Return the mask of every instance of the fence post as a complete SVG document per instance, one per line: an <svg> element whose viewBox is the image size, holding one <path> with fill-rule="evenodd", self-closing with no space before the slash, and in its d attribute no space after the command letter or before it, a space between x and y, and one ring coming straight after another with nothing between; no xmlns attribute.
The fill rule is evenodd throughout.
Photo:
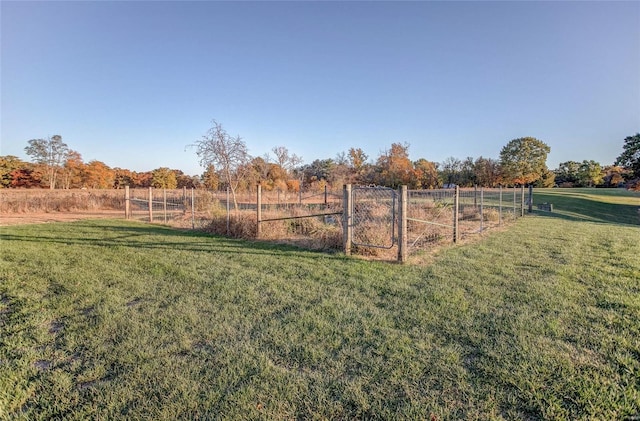
<svg viewBox="0 0 640 421"><path fill-rule="evenodd" d="M327 203L327 185L325 185L324 188L324 206L326 209Z"/></svg>
<svg viewBox="0 0 640 421"><path fill-rule="evenodd" d="M149 222L152 223L153 221L153 187L149 187L149 200L148 204L149 210Z"/></svg>
<svg viewBox="0 0 640 421"><path fill-rule="evenodd" d="M459 241L459 228L458 224L459 214L459 186L456 185L455 188L454 200L453 213L453 242L455 243Z"/></svg>
<svg viewBox="0 0 640 421"><path fill-rule="evenodd" d="M191 204L192 224L192 229L195 229L195 204L194 189L192 186L191 193Z"/></svg>
<svg viewBox="0 0 640 421"><path fill-rule="evenodd" d="M261 222L262 217L261 213L262 209L261 186L259 183L257 186L257 208L256 206L257 212L257 226L256 237L260 239L262 229Z"/></svg>
<svg viewBox="0 0 640 421"><path fill-rule="evenodd" d="M227 236L230 236L230 187L226 187L226 220L227 218L226 224L226 228Z"/></svg>
<svg viewBox="0 0 640 421"><path fill-rule="evenodd" d="M524 207L525 201L524 196L525 198L524 187L524 183L521 187L521 197L520 216L523 217L524 217Z"/></svg>
<svg viewBox="0 0 640 421"><path fill-rule="evenodd" d="M125 185L125 219L130 219L130 192L128 184L126 187Z"/></svg>
<svg viewBox="0 0 640 421"><path fill-rule="evenodd" d="M500 185L499 188L499 226L503 225L502 224L502 214L503 210L502 209L503 191L502 185Z"/></svg>
<svg viewBox="0 0 640 421"><path fill-rule="evenodd" d="M343 239L344 251L346 255L351 255L352 231L352 205L351 184L346 184L343 188Z"/></svg>
<svg viewBox="0 0 640 421"><path fill-rule="evenodd" d="M186 191L187 187L185 186L183 186L183 215L187 214L186 213L187 205L187 195Z"/></svg>
<svg viewBox="0 0 640 421"><path fill-rule="evenodd" d="M398 261L402 263L406 262L408 253L407 224L407 208L408 196L407 185L402 185L400 192L398 226Z"/></svg>
<svg viewBox="0 0 640 421"><path fill-rule="evenodd" d="M477 184L474 184L474 211L478 210L477 209L477 196L478 188Z"/></svg>
<svg viewBox="0 0 640 421"><path fill-rule="evenodd" d="M529 185L528 194L528 213L532 213L533 211L533 185Z"/></svg>
<svg viewBox="0 0 640 421"><path fill-rule="evenodd" d="M484 221L483 206L484 194L484 190L482 186L480 189L480 232L482 232L484 228L484 224L483 226Z"/></svg>
<svg viewBox="0 0 640 421"><path fill-rule="evenodd" d="M167 201L166 188L163 188L163 205L164 221L165 225L167 222Z"/></svg>

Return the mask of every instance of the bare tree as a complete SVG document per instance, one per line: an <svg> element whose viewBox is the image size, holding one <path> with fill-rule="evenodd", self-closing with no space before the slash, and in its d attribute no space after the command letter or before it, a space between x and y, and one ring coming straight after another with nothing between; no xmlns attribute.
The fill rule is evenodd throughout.
<svg viewBox="0 0 640 421"><path fill-rule="evenodd" d="M277 164L289 174L290 174L295 167L303 162L302 158L294 154L290 154L287 148L282 146L278 146L271 149L275 156L275 163Z"/></svg>
<svg viewBox="0 0 640 421"><path fill-rule="evenodd" d="M57 176L63 164L67 159L69 152L68 146L63 142L61 135L55 135L47 139L32 139L28 141L29 146L25 147L26 154L31 156L35 162L44 166L48 180L50 189L55 189L56 181Z"/></svg>
<svg viewBox="0 0 640 421"><path fill-rule="evenodd" d="M210 165L214 165L221 172L224 179L231 191L234 203L234 209L238 209L236 193L239 184L246 175L251 157L248 153L247 146L240 136L232 137L225 131L221 124L213 119L212 126L202 138L193 145L197 148L196 152L199 158L201 166L206 168Z"/></svg>

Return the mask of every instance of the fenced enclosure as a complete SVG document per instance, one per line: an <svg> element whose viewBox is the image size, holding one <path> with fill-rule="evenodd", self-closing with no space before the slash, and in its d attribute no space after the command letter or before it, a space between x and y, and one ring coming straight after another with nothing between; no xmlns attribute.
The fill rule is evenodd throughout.
<svg viewBox="0 0 640 421"><path fill-rule="evenodd" d="M147 220L150 222L162 222L167 223L172 220L176 219L183 218L190 206L187 196L187 189L173 190L148 188L138 189L130 189L126 186L125 191L125 215L127 219L132 219Z"/></svg>
<svg viewBox="0 0 640 421"><path fill-rule="evenodd" d="M230 192L199 189L185 190L125 189L126 217L166 223L176 227L196 229L237 238L255 238L298 245L306 248L328 250L341 250L349 254L365 255L382 259L406 261L410 255L438 244L458 241L513 220L525 213L525 188L486 188L458 189L409 190L405 187L396 190L385 187L346 186L341 191L313 191L303 192L263 191L259 185L254 192L232 196ZM530 196L526 202L530 208L532 201Z"/></svg>
<svg viewBox="0 0 640 421"><path fill-rule="evenodd" d="M411 190L407 191L406 222L406 245L408 254L444 241L454 242L474 234L481 233L486 230L497 227L524 214L524 189L510 188L487 189L483 188L463 189Z"/></svg>

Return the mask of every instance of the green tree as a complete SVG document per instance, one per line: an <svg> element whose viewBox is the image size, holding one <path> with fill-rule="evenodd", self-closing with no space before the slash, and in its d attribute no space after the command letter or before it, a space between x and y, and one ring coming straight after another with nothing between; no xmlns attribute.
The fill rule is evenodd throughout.
<svg viewBox="0 0 640 421"><path fill-rule="evenodd" d="M558 167L554 172L556 176L555 181L560 185L566 184L566 186L573 186L579 182L580 163L575 161L565 161L567 162L560 163Z"/></svg>
<svg viewBox="0 0 640 421"><path fill-rule="evenodd" d="M504 177L506 182L518 185L525 185L533 183L542 178L548 171L546 164L547 155L550 151L550 147L543 142L533 137L525 137L511 140L508 144L503 147L500 153L500 161Z"/></svg>
<svg viewBox="0 0 640 421"><path fill-rule="evenodd" d="M69 150L68 146L63 142L61 135L55 135L47 139L32 139L28 141L28 145L25 149L26 153L37 163L43 166L45 170L46 180L50 189L55 189L58 174L62 168L62 164L66 161Z"/></svg>
<svg viewBox="0 0 640 421"><path fill-rule="evenodd" d="M173 189L177 188L177 182L176 173L172 170L166 167L161 167L152 171L152 180L151 185L155 188L169 189Z"/></svg>
<svg viewBox="0 0 640 421"><path fill-rule="evenodd" d="M635 177L640 178L640 132L635 135L626 137L624 140L623 152L616 160L615 165L622 166L632 171Z"/></svg>
<svg viewBox="0 0 640 421"><path fill-rule="evenodd" d="M500 166L497 160L489 158L484 158L481 156L474 161L474 170L476 183L482 186L491 187L497 186L500 182Z"/></svg>
<svg viewBox="0 0 640 421"><path fill-rule="evenodd" d="M593 160L585 160L579 165L578 178L579 182L581 186L591 187L602 184L604 176L603 170L600 164Z"/></svg>
<svg viewBox="0 0 640 421"><path fill-rule="evenodd" d="M461 177L462 163L460 160L454 157L448 157L443 161L441 165L440 178L443 185L450 186L454 184L460 184Z"/></svg>

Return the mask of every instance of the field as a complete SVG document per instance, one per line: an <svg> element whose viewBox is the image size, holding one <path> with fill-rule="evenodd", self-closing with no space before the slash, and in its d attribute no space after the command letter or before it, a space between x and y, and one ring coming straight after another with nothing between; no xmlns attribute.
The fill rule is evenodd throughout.
<svg viewBox="0 0 640 421"><path fill-rule="evenodd" d="M639 419L640 407L640 196L619 190L556 189L536 192L535 201L554 203L554 213L538 212L466 245L441 247L426 265L384 263L269 244L221 238L132 221L98 220L0 227L0 419L365 419Z"/></svg>

